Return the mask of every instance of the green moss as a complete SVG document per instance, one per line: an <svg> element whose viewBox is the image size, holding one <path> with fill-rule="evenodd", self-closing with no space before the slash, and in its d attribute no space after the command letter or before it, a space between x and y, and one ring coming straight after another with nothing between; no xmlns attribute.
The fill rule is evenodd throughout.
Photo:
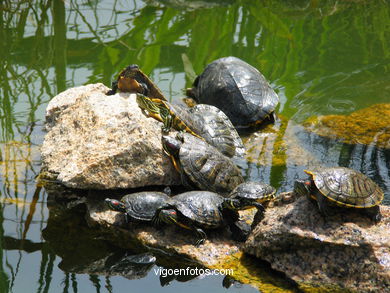
<svg viewBox="0 0 390 293"><path fill-rule="evenodd" d="M348 115L335 115L317 116L311 117L304 122L305 128L321 136L336 139L340 139L344 142L350 144L357 144L374 145L379 148L390 149L390 104L378 104L359 110Z"/></svg>

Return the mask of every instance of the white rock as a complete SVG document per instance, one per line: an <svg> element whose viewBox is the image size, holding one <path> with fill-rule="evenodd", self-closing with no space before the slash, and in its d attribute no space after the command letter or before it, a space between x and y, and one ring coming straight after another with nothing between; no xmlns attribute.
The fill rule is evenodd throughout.
<svg viewBox="0 0 390 293"><path fill-rule="evenodd" d="M46 128L48 132L45 137L41 150L44 170L57 175L57 179L67 187L86 189L101 189L132 188L153 185L172 185L179 184L180 180L168 157L163 152L161 141L161 123L144 115L136 103L134 95L121 93L111 96L105 96L108 88L101 84L95 84L70 89L58 95L51 100L46 111Z"/></svg>

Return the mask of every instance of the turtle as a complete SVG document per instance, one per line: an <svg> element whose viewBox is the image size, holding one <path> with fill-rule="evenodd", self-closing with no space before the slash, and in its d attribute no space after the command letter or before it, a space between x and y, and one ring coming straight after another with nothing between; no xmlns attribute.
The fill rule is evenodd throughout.
<svg viewBox="0 0 390 293"><path fill-rule="evenodd" d="M134 222L150 222L155 213L158 208L165 204L170 197L166 193L160 192L145 191L136 193L128 194L122 197L120 201L115 199L106 198L105 202L111 210L118 211L124 213L126 217L127 222L131 221Z"/></svg>
<svg viewBox="0 0 390 293"><path fill-rule="evenodd" d="M265 78L257 69L244 61L236 57L231 56L218 59L207 65L203 72L196 78L193 84L193 88L187 90L187 95L199 103L204 103L214 105L223 111L229 118L236 128L247 128L261 123L266 120L274 122L275 118L274 112L279 102L279 98Z"/></svg>
<svg viewBox="0 0 390 293"><path fill-rule="evenodd" d="M275 189L267 184L247 181L237 186L230 194L227 198L217 193L206 191L192 191L183 193L175 196L166 202L166 204L157 209L153 219L157 224L162 223L175 224L183 228L193 230L198 237L196 245L203 244L207 236L203 229L212 229L229 226L234 240L241 241L245 241L249 233L246 229L239 220L239 216L238 211L253 207L263 210L261 203L272 199L275 193Z"/></svg>
<svg viewBox="0 0 390 293"><path fill-rule="evenodd" d="M276 189L270 185L262 182L247 181L237 186L230 194L228 198L226 198L225 203L225 208L229 208L235 210L242 210L254 207L258 208L251 226L252 230L263 218L265 209L263 204L275 199Z"/></svg>
<svg viewBox="0 0 390 293"><path fill-rule="evenodd" d="M157 209L153 220L156 226L162 223L170 224L174 224L182 228L192 230L196 233L198 239L195 244L197 246L204 243L207 238L207 236L203 229L215 229L227 226L231 227L232 233L239 234L240 232L235 224L240 219L237 210L228 209L224 207L225 198L222 196L216 193L208 191L191 191L179 194L173 197L164 205ZM240 241L243 241L242 237L236 235Z"/></svg>
<svg viewBox="0 0 390 293"><path fill-rule="evenodd" d="M194 120L191 113L189 113L185 107L181 105L178 105L167 102L167 101L155 98L150 98L138 93L136 99L137 104L143 111L147 112L147 115L156 119L164 124L162 128L163 132L169 132L170 129L173 128L180 131L185 131L201 139L203 138L191 129L195 128L194 124Z"/></svg>
<svg viewBox="0 0 390 293"><path fill-rule="evenodd" d="M265 211L262 203L267 202L275 198L276 189L270 185L262 182L247 181L237 186L232 192L231 192L226 200L226 204L232 209L236 209L241 210L250 208L255 207L259 210Z"/></svg>
<svg viewBox="0 0 390 293"><path fill-rule="evenodd" d="M123 69L119 74L117 80L112 83L112 89L107 92L106 95L113 95L118 91L123 92L140 93L146 96L151 96L162 100L166 100L160 89L148 78L148 76L141 71L138 65L132 64Z"/></svg>
<svg viewBox="0 0 390 293"><path fill-rule="evenodd" d="M176 170L181 174L182 182L185 186L192 187L196 187L202 190L206 190L215 192L226 195L230 193L236 186L244 182L241 172L231 159L222 154L220 151L206 142L187 133L178 133L176 138L169 136L162 136L162 142L164 151L169 155Z"/></svg>
<svg viewBox="0 0 390 293"><path fill-rule="evenodd" d="M243 157L245 154L245 148L241 139L237 131L230 120L223 111L213 105L203 104L198 104L188 110L196 115L195 124L198 126L193 130L197 133L209 143L220 150L225 155L229 157Z"/></svg>
<svg viewBox="0 0 390 293"><path fill-rule="evenodd" d="M328 210L329 206L335 205L340 207L361 209L376 223L380 221L381 217L379 205L384 198L384 194L380 187L372 180L365 175L353 169L342 167L330 167L317 171L311 171L305 170L304 172L310 176L310 180L297 180L294 185L294 192L300 195L307 195L316 200L321 214L325 216L329 214Z"/></svg>
<svg viewBox="0 0 390 293"><path fill-rule="evenodd" d="M169 132L170 129L173 128L179 131L185 131L199 138L204 140L221 151L225 155L229 157L237 156L238 157L243 157L245 153L245 148L239 135L227 116L220 110L212 105L200 104L192 108L188 108L184 106L157 99L153 99L138 93L136 100L140 108L148 113L146 114L156 119L164 124L162 128L164 132Z"/></svg>

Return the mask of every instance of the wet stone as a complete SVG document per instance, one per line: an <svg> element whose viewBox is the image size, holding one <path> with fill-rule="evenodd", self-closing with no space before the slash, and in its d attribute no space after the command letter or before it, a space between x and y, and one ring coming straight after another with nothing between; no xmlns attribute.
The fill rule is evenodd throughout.
<svg viewBox="0 0 390 293"><path fill-rule="evenodd" d="M381 292L390 286L390 207L381 205L382 220L376 225L367 217L361 214L358 209L338 210L325 219L319 213L316 204L305 197L300 197L296 201L282 205L275 205L266 209L264 218L256 227L244 245L244 251L270 263L273 268L284 273L303 287L307 286L331 289L340 289L357 290L361 292Z"/></svg>

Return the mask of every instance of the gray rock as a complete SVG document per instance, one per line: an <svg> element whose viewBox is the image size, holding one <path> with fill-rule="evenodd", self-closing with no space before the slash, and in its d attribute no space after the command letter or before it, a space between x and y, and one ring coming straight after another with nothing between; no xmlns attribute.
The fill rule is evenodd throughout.
<svg viewBox="0 0 390 293"><path fill-rule="evenodd" d="M382 221L375 226L366 216L360 214L358 210L351 210L347 212L336 211L331 216L324 219L319 213L315 203L310 202L307 198L301 197L294 202L286 205L275 206L266 210L264 219L258 224L244 245L244 251L269 262L273 268L284 273L302 286L319 287L331 289L341 289L356 290L360 292L383 292L390 287L390 207L381 205Z"/></svg>
<svg viewBox="0 0 390 293"><path fill-rule="evenodd" d="M46 116L46 127L48 131L46 135L41 149L43 170L51 174L55 174L58 181L68 187L84 189L104 189L131 188L155 185L175 185L180 183L180 179L169 159L163 152L161 141L161 123L144 115L138 106L133 95L122 93L111 96L104 95L108 88L101 84L96 84L69 89L53 98L47 107Z"/></svg>

